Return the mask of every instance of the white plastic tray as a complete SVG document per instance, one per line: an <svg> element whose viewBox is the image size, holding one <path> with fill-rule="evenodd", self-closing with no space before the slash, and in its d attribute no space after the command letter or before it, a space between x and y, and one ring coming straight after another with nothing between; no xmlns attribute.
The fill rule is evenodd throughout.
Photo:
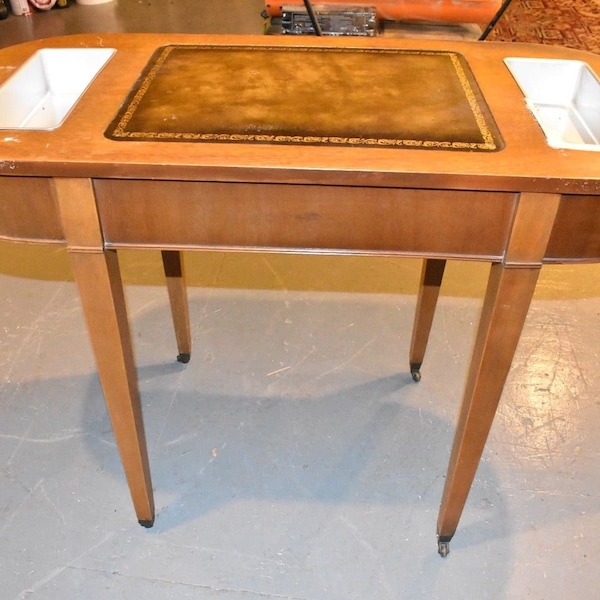
<svg viewBox="0 0 600 600"><path fill-rule="evenodd" d="M587 63L573 60L525 58L505 58L505 63L524 94L526 103L544 132L549 145L554 148L593 151L600 151L600 81Z"/></svg>
<svg viewBox="0 0 600 600"><path fill-rule="evenodd" d="M49 48L36 51L0 88L0 129L52 130L60 126L96 76L117 50L110 48Z"/></svg>

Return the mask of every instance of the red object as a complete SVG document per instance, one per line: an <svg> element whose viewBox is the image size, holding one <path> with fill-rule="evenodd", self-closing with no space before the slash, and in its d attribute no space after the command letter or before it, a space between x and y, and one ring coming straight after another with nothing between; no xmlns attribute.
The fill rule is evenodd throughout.
<svg viewBox="0 0 600 600"><path fill-rule="evenodd" d="M341 9L359 5L364 6L375 7L379 19L399 21L424 21L470 23L483 23L491 21L501 6L501 0L391 0L365 2L342 0L325 0L318 2L312 1L313 7L318 10L319 5L331 6L339 4ZM265 9L269 16L281 16L283 6L296 6L304 8L304 0L281 0L275 1L265 0Z"/></svg>

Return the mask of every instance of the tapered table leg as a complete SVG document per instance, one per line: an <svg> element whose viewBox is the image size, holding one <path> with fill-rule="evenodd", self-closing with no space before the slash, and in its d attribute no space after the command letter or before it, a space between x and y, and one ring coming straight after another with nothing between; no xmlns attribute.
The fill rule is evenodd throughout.
<svg viewBox="0 0 600 600"><path fill-rule="evenodd" d="M448 551L448 544L455 532L482 454L502 392L535 288L540 269L508 268L496 263L492 268L464 396L454 440L438 521L438 540L440 553L444 556Z"/></svg>
<svg viewBox="0 0 600 600"><path fill-rule="evenodd" d="M161 253L169 297L178 350L177 361L184 363L189 362L191 354L191 336L189 320L189 308L181 253L177 251L162 251Z"/></svg>
<svg viewBox="0 0 600 600"><path fill-rule="evenodd" d="M101 253L74 252L70 254L100 378L109 414L137 517L141 525L149 528L153 525L155 514L151 480L140 401L123 291L116 251L106 251Z"/></svg>
<svg viewBox="0 0 600 600"><path fill-rule="evenodd" d="M421 379L420 369L424 358L442 281L446 264L446 260L436 259L428 259L424 261L417 301L409 358L410 369L413 380L417 382Z"/></svg>
<svg viewBox="0 0 600 600"><path fill-rule="evenodd" d="M449 543L455 532L461 515L485 445L531 302L547 245L555 220L561 197L555 194L523 193L519 195L513 223L503 261L492 265L455 435L437 525L439 553L444 556L449 552Z"/></svg>
<svg viewBox="0 0 600 600"><path fill-rule="evenodd" d="M69 253L79 291L106 403L137 517L141 525L148 527L153 525L155 514L152 487L136 372L128 322L123 288L116 251L106 250L96 205L93 183L90 179L66 178L55 178L53 182Z"/></svg>

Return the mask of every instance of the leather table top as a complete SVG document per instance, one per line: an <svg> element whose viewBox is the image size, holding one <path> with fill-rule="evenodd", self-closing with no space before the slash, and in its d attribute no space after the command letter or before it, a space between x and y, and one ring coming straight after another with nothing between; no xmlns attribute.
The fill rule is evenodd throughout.
<svg viewBox="0 0 600 600"><path fill-rule="evenodd" d="M106 132L107 137L114 140L208 142L332 145L453 149L471 151L494 151L502 148L502 139L491 114L464 57L457 52L374 48L250 46L246 45L168 45L157 49Z"/></svg>

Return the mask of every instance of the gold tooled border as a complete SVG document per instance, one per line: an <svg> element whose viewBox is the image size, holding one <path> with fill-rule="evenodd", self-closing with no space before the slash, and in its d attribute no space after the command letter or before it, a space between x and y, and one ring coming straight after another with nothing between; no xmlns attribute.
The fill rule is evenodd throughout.
<svg viewBox="0 0 600 600"><path fill-rule="evenodd" d="M494 123L491 113L488 108L489 120L494 124L490 127L481 108L482 104L487 106L481 92L476 93L477 85L473 76L469 77L463 65L466 61L461 54L450 51L426 51L403 49L375 48L355 48L275 46L225 45L168 45L158 49L150 60L139 81L138 87L134 86L123 106L127 106L123 112L119 113L104 135L114 140L214 142L326 145L420 148L483 151L497 151L503 147L502 138ZM482 142L451 142L447 141L382 138L251 134L150 132L128 131L126 128L159 71L174 49L224 50L228 49L254 51L323 51L373 53L387 53L448 56L463 90L473 117L482 138Z"/></svg>

